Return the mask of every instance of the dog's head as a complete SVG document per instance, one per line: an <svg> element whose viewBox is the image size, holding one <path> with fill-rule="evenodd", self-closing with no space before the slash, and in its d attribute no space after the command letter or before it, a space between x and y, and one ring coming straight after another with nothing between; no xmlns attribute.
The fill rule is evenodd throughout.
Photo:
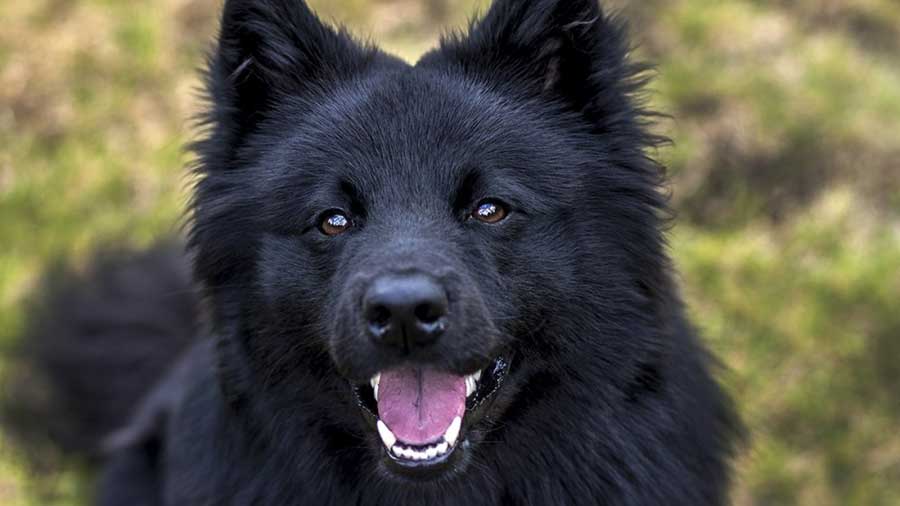
<svg viewBox="0 0 900 506"><path fill-rule="evenodd" d="M548 393L570 367L576 376L604 375L611 384L640 366L633 350L645 345L639 335L625 336L636 314L646 314L663 265L657 216L665 204L657 189L660 171L642 152L656 140L642 131L644 114L635 101L640 69L627 63L622 27L602 12L594 0L498 0L465 36L450 36L412 67L325 25L299 0L228 0L225 7L217 50L211 58L208 83L212 103L208 136L197 145L201 163L193 208L192 242L198 275L208 290L218 331L235 341L267 416L285 430L300 417L317 417L337 446L359 437L369 444L360 460L376 457L390 476L432 476L465 469L487 434L524 395L531 403L550 402Z"/></svg>

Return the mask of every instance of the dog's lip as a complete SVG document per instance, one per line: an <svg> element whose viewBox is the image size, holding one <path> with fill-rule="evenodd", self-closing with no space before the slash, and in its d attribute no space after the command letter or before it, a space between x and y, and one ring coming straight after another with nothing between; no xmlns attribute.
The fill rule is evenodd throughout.
<svg viewBox="0 0 900 506"><path fill-rule="evenodd" d="M455 454L462 448L468 447L467 433L470 428L480 422L488 405L502 385L509 371L510 361L506 355L500 355L489 363L487 367L478 370L480 377L475 389L466 399L465 414L461 418L456 435L452 435L452 441L440 440L419 447L400 444L402 449L399 455L394 451L393 444L389 448L387 442L397 442L384 439L393 436L382 433L386 428L378 417L377 402L374 397L374 391L372 383L351 385L364 418L375 435L390 467L411 477L431 476L447 466L453 461L457 460ZM434 457L415 459L410 455L421 456L430 450ZM433 447L447 443L445 451L436 452ZM407 449L420 453L409 454Z"/></svg>

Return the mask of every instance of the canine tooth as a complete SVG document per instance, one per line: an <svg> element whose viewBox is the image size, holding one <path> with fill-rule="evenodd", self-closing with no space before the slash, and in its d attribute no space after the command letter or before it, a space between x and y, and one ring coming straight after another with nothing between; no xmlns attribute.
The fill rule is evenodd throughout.
<svg viewBox="0 0 900 506"><path fill-rule="evenodd" d="M476 371L478 372L472 374L465 377L466 387L466 396L468 397L472 395L477 389L478 385L481 375L481 371Z"/></svg>
<svg viewBox="0 0 900 506"><path fill-rule="evenodd" d="M377 402L378 399L378 390L380 379L381 373L376 373L370 380L370 384L373 390L374 397Z"/></svg>
<svg viewBox="0 0 900 506"><path fill-rule="evenodd" d="M448 445L449 446L453 446L458 438L461 427L461 417L456 416L448 428L444 435L444 438Z"/></svg>
<svg viewBox="0 0 900 506"><path fill-rule="evenodd" d="M468 376L465 378L466 388L466 397L471 396L475 391L477 386L475 380L472 376Z"/></svg>
<svg viewBox="0 0 900 506"><path fill-rule="evenodd" d="M388 449L393 447L397 440L395 436L385 424L381 420L377 420L377 428L380 436L383 442Z"/></svg>

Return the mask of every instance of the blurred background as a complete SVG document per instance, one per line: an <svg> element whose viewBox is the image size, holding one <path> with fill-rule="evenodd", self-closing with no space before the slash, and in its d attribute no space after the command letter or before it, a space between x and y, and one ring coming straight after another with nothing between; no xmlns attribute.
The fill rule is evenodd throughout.
<svg viewBox="0 0 900 506"><path fill-rule="evenodd" d="M640 56L659 64L651 98L657 109L673 116L657 127L675 143L655 154L669 166L678 222L670 237L692 317L728 368L721 377L737 400L751 432L751 444L737 462L736 505L900 505L900 2L894 0L617 0L608 2L630 20ZM0 376L16 364L10 353L24 325L25 308L44 272L54 264L82 265L93 247L109 243L144 245L178 232L186 199L185 144L192 136L191 118L199 109L197 69L215 31L220 0L0 0L0 301ZM411 61L434 43L441 30L458 27L486 4L484 0L316 0L311 2L326 19L339 20ZM0 433L0 505L79 504L89 495L89 472L68 457L49 451L26 460L23 451Z"/></svg>

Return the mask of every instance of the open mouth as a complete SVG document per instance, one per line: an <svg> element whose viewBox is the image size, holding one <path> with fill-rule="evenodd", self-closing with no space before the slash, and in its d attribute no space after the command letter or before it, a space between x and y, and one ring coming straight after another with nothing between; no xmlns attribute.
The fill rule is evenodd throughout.
<svg viewBox="0 0 900 506"><path fill-rule="evenodd" d="M508 361L498 357L488 367L467 375L459 375L427 367L400 367L383 371L373 376L368 384L355 389L360 405L369 416L391 461L405 468L430 468L444 464L465 440L466 429L479 420L485 404L499 388L508 371Z"/></svg>

